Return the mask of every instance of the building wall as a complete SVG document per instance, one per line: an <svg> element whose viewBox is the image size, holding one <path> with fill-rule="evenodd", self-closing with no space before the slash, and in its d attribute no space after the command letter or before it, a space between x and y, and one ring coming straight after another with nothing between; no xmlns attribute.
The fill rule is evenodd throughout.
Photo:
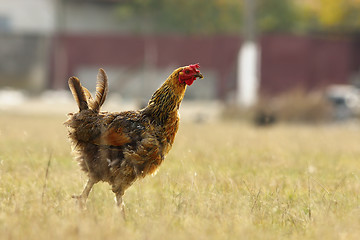
<svg viewBox="0 0 360 240"><path fill-rule="evenodd" d="M0 32L24 33L28 33L49 34L55 31L56 11L56 0L0 0Z"/></svg>
<svg viewBox="0 0 360 240"><path fill-rule="evenodd" d="M57 49L62 49L60 52L54 55L54 61L52 70L53 74L53 86L57 88L66 88L66 83L65 79L80 72L80 69L96 69L100 67L107 69L119 69L120 73L124 68L127 73L121 75L126 79L129 74L133 74L132 79L134 79L146 72L147 81L151 82L152 86L158 87L157 79L163 80L177 67L196 63L200 63L201 70L207 77L204 88L198 88L199 93L189 93L188 97L222 98L226 93L228 84L235 70L236 62L238 51L241 41L239 37L229 36L197 37L175 36L139 36L109 35L69 34L60 37L57 41ZM156 77L151 77L154 73Z"/></svg>
<svg viewBox="0 0 360 240"><path fill-rule="evenodd" d="M60 27L63 32L72 33L92 33L92 34L96 33L100 34L102 33L119 32L124 33L131 29L131 22L124 22L120 20L117 16L117 9L116 7L118 3L115 1L106 2L96 1L64 1L61 7L62 9L62 14L59 21Z"/></svg>
<svg viewBox="0 0 360 240"><path fill-rule="evenodd" d="M50 66L49 62L50 52L49 52L51 40L49 37L33 34L0 34L0 88L4 87L8 87L28 90L34 93L44 90L48 85L48 70Z"/></svg>
<svg viewBox="0 0 360 240"><path fill-rule="evenodd" d="M332 84L344 84L348 82L353 72L353 60L352 55L355 49L351 38L339 38L306 36L299 36L283 34L278 34L274 35L268 35L261 38L261 76L260 89L261 93L269 95L279 94L285 91L300 87L306 90L320 89Z"/></svg>
<svg viewBox="0 0 360 240"><path fill-rule="evenodd" d="M147 76L154 74L162 79L167 77L159 73L170 70L175 67L199 62L206 77L210 76L211 87L205 91L213 92L204 94L211 98L226 99L234 97L236 87L236 65L237 57L241 44L241 38L236 36L216 36L196 37L174 36L146 36L96 35L81 34L64 36L59 40L62 50L64 67L55 63L54 68L61 68L61 76L58 76L56 87L66 87L65 79L72 75L80 73L80 69L93 69L94 75L98 67L111 68L115 72L125 72L121 74L113 73L118 77L118 82L122 81L120 75L125 79L138 79L146 70L151 72ZM273 96L292 89L300 87L306 90L321 89L331 84L348 83L353 73L360 68L354 64L359 49L352 39L348 37L340 38L304 36L297 36L286 34L264 35L260 41L261 50L260 81L260 93ZM119 91L128 83L119 84ZM154 79L153 86L159 85ZM207 76L206 72L212 73Z"/></svg>
<svg viewBox="0 0 360 240"><path fill-rule="evenodd" d="M47 86L48 82L51 36L55 33L56 11L56 6L57 0L0 0L0 87L8 87L13 88L26 89L34 93L44 90Z"/></svg>

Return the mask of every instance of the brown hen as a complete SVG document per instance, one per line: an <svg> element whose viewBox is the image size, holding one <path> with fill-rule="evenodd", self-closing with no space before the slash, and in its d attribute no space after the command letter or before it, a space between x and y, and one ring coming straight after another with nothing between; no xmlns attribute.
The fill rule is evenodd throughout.
<svg viewBox="0 0 360 240"><path fill-rule="evenodd" d="M81 85L79 79L75 77L69 78L69 87L79 107L79 112L69 114L69 118L65 123L68 129L73 151L82 169L89 177L86 185L80 196L73 196L78 199L81 205L85 203L94 184L100 181L108 182L116 196L117 205L123 209L122 197L125 191L129 187L138 179L155 172L173 145L175 135L179 126L179 106L184 96L187 85L191 85L197 77L204 78L199 70L199 64L177 68L153 95L148 104L145 108L137 111L130 111L110 113L106 112L100 112L100 108L105 100L108 89L107 76L103 69L99 69L96 88L96 95L94 100L86 88Z"/></svg>

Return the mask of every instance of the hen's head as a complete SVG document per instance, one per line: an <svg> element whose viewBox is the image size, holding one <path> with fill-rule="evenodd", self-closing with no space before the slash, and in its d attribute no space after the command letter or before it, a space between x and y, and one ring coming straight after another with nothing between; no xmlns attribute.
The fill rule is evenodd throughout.
<svg viewBox="0 0 360 240"><path fill-rule="evenodd" d="M179 81L180 83L184 83L190 86L195 81L197 77L202 78L203 78L203 76L198 69L200 68L199 64L191 64L193 65L186 66L181 69L179 73Z"/></svg>

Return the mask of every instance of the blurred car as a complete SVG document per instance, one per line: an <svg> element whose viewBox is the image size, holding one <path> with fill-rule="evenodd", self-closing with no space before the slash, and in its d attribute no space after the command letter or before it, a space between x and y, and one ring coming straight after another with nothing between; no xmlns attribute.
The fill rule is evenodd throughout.
<svg viewBox="0 0 360 240"><path fill-rule="evenodd" d="M326 90L326 97L331 103L333 107L334 113L333 117L337 120L345 120L351 118L360 116L360 89L354 86L350 85L330 85Z"/></svg>

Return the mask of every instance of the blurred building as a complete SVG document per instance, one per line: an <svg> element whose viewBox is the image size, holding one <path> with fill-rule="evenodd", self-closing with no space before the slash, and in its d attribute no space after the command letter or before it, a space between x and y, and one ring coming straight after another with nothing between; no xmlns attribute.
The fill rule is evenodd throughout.
<svg viewBox="0 0 360 240"><path fill-rule="evenodd" d="M145 30L143 35L130 34L132 22L120 22L116 14L116 5L122 1L106 0L0 0L0 87L9 86L37 92L47 88L58 89L67 89L67 79L73 75L79 76L91 90L95 85L97 68L104 67L110 77L111 91L116 92L127 98L148 99L150 95L172 71L175 67L199 62L206 78L200 88L189 88L187 98L208 99L231 99L235 96L237 56L242 40L240 36L199 36L153 35ZM323 88L331 84L346 84L359 72L360 60L360 42L354 36L297 36L289 34L268 34L260 37L261 52L260 69L260 93L272 96L297 87L309 90Z"/></svg>
<svg viewBox="0 0 360 240"><path fill-rule="evenodd" d="M0 83L1 87L8 86L16 88L25 89L35 92L42 90L48 85L48 65L51 37L55 30L55 18L56 0L34 0L30 1L24 0L14 0L10 1L4 0L0 0Z"/></svg>

